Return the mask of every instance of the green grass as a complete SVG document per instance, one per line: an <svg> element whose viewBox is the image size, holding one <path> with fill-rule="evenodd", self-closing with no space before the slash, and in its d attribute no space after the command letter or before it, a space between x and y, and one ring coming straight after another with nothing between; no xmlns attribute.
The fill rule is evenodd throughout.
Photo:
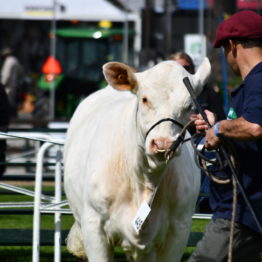
<svg viewBox="0 0 262 262"><path fill-rule="evenodd" d="M2 246L4 247L0 247L0 261L7 262L28 262L32 261L32 248L30 247L24 247ZM42 247L40 251L40 261L43 262L50 262L54 261L54 252L53 247ZM62 247L61 260L63 262L76 262L76 258L69 254L65 247Z"/></svg>
<svg viewBox="0 0 262 262"><path fill-rule="evenodd" d="M31 246L0 246L0 262L28 262L32 261L32 250ZM0 215L0 228L9 228L32 229L33 219L33 215ZM40 252L40 262L49 262L54 261L54 251L53 247L41 247ZM4 195L0 194L0 202L11 201L32 201L32 197L18 195ZM42 214L41 217L41 229L54 229L54 216ZM206 220L194 220L191 231L198 232L203 232L208 221ZM67 262L76 261L76 258L71 255L67 250L66 247L62 247L61 254L62 257L61 262ZM73 217L70 215L62 215L62 229L69 229L73 223ZM114 262L127 262L121 248L115 248L115 257ZM186 261L195 248L189 246L185 251L184 256L182 261ZM50 187L42 189L45 190L50 190Z"/></svg>

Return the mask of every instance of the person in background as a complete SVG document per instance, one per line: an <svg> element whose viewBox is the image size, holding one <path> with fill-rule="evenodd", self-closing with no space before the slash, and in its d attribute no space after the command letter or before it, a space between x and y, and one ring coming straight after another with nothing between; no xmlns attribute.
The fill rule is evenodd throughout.
<svg viewBox="0 0 262 262"><path fill-rule="evenodd" d="M217 149L221 144L225 143L225 139L230 140L237 154L238 163L237 176L251 204L254 215L244 198L242 192L238 191L238 198L236 206L236 216L234 226L234 233L232 253L232 261L237 262L262 262L262 232L261 228L262 220L262 170L261 166L262 154L262 17L255 12L246 10L237 13L233 15L218 26L214 43L215 48L223 47L227 61L234 73L241 76L242 82L238 87L231 91L231 108L228 113L227 120L216 121L213 113L206 109L206 114L213 128L209 128L201 116L199 114L195 122L197 132L205 132L205 146L208 150ZM210 187L210 202L213 212L213 216L205 231L203 238L199 241L195 250L187 262L195 262L199 261L204 262L213 261L220 262L228 261L228 249L232 216L233 187L232 184L222 185L211 182ZM231 172L228 172L228 178L232 177Z"/></svg>
<svg viewBox="0 0 262 262"><path fill-rule="evenodd" d="M16 116L17 110L17 95L19 87L21 86L24 80L24 71L22 67L17 58L13 55L13 51L9 48L4 48L0 53L3 60L1 71L1 77L0 81L3 86L4 86L9 99L11 114L11 116Z"/></svg>
<svg viewBox="0 0 262 262"><path fill-rule="evenodd" d="M207 109L215 113L216 115L217 120L220 120L225 118L225 113L223 107L223 102L221 97L219 93L219 88L208 83L204 86L203 90L197 99L203 109ZM189 73L194 74L195 72L195 67L192 59L187 53L183 52L176 52L178 53L171 54L168 59L170 60L174 60L184 67Z"/></svg>
<svg viewBox="0 0 262 262"><path fill-rule="evenodd" d="M198 101L203 110L207 109L215 113L217 121L221 120L225 118L225 113L223 107L223 102L219 93L211 84L206 84L203 89L201 93L197 98ZM197 201L196 208L197 212L206 213L211 213L208 196L209 192L209 187L210 179L201 171L201 180L200 195ZM195 72L195 67L192 59L187 53L183 52L178 52L169 56L169 60L174 60L184 67L189 73L194 74ZM194 134L196 131L193 125L189 130L191 134ZM194 111L191 116L191 119L195 119L198 113ZM206 156L212 158L213 156L211 152Z"/></svg>
<svg viewBox="0 0 262 262"><path fill-rule="evenodd" d="M9 100L4 87L1 83L0 86L0 132L7 132L8 127L10 120L10 109ZM6 151L7 145L6 140L4 140L0 139L0 177L2 177L5 171L6 167L3 163L6 161Z"/></svg>

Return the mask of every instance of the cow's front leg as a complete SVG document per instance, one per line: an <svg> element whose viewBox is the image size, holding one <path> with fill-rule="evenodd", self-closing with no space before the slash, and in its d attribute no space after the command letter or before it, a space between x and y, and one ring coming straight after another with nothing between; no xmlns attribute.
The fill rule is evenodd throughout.
<svg viewBox="0 0 262 262"><path fill-rule="evenodd" d="M140 256L137 260L133 260L135 261L148 262L158 262L157 259L156 252L153 250L151 250L150 253L144 254Z"/></svg>
<svg viewBox="0 0 262 262"><path fill-rule="evenodd" d="M185 221L189 219L185 218L184 217L184 221L183 220L181 221L177 220L176 225L176 227L173 227L169 229L169 235L163 248L157 255L157 261L164 262L177 262L181 261L182 256L186 247L187 242L190 231L191 225L190 221L187 222L189 223L183 222Z"/></svg>
<svg viewBox="0 0 262 262"><path fill-rule="evenodd" d="M109 241L104 231L101 216L94 211L89 209L88 212L85 212L86 215L81 218L81 228L83 236L84 245L88 260L88 262L113 262L113 258L114 250Z"/></svg>

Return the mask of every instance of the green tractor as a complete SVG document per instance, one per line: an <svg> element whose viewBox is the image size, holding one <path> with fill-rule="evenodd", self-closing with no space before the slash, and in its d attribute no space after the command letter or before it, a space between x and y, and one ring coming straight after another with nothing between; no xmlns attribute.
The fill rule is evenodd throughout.
<svg viewBox="0 0 262 262"><path fill-rule="evenodd" d="M56 30L56 59L51 60L55 68L53 74L48 68L48 59L43 67L43 72L39 80L34 112L34 116L43 118L48 117L50 108L50 95L52 91L55 92L54 98L55 110L54 114L56 120L69 120L78 104L87 96L97 90L104 87L106 84L103 77L102 70L103 64L109 61L123 61L123 44L124 30L121 28L110 28L106 29L96 28L66 28ZM129 30L128 35L129 46L132 47L134 39L134 31ZM128 55L129 61L133 61L133 51L130 47Z"/></svg>

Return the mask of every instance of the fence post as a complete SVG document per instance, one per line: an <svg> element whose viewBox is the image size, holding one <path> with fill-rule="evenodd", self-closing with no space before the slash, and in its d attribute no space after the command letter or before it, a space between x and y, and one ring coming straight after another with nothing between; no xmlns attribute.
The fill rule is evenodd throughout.
<svg viewBox="0 0 262 262"><path fill-rule="evenodd" d="M37 155L36 178L35 176L35 190L34 207L33 228L33 249L32 262L39 262L40 252L40 211L41 199L42 187L43 167L43 161L44 155L47 149L53 145L52 143L46 142L41 147Z"/></svg>
<svg viewBox="0 0 262 262"><path fill-rule="evenodd" d="M55 203L60 203L62 199L61 200L62 192L62 153L61 148L60 146L57 150L56 157L55 176ZM56 262L60 262L61 260L61 214L58 210L55 213L55 238L54 236L55 248L54 261Z"/></svg>

